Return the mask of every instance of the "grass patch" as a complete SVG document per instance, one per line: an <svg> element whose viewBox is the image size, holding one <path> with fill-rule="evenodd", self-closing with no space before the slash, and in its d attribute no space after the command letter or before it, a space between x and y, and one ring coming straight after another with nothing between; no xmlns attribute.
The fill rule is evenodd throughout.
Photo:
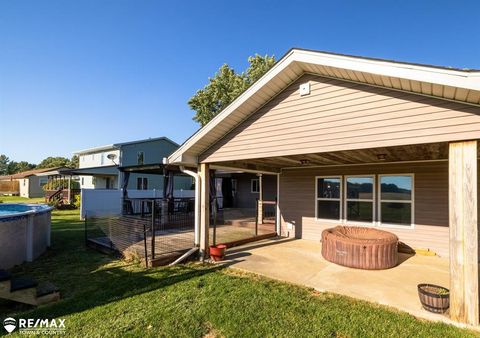
<svg viewBox="0 0 480 338"><path fill-rule="evenodd" d="M17 196L0 196L0 201L4 203L45 203L45 199L44 197L34 198L28 198Z"/></svg>
<svg viewBox="0 0 480 338"><path fill-rule="evenodd" d="M66 318L67 336L90 337L132 336L145 337L257 337L261 336L306 337L432 337L474 337L474 332L459 329L449 325L418 320L407 314L347 297L325 293L319 293L309 289L215 266L195 264L146 270L139 265L130 263L86 249L83 242L83 223L78 220L78 211L54 211L53 216L52 248L38 260L15 268L13 272L18 275L27 274L42 280L48 280L60 287L63 299L57 303L36 308L0 300L0 320L8 316L27 318Z"/></svg>

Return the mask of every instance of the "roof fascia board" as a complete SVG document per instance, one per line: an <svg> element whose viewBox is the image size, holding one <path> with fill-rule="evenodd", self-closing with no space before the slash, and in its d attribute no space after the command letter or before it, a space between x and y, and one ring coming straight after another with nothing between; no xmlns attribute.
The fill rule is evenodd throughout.
<svg viewBox="0 0 480 338"><path fill-rule="evenodd" d="M297 51L294 56L295 60L301 63L308 63L325 66L375 74L385 76L395 77L424 82L474 90L480 90L480 72L469 72L458 70L454 70L415 65L385 61L373 60L344 56L325 54L306 51Z"/></svg>
<svg viewBox="0 0 480 338"><path fill-rule="evenodd" d="M166 137L158 137L156 138L151 138L133 141L124 142L118 143L113 144L113 146L118 147L134 144L140 143L144 143L158 141L163 140L177 146L178 148L179 144Z"/></svg>
<svg viewBox="0 0 480 338"><path fill-rule="evenodd" d="M117 149L114 144L109 144L111 145L108 145L96 147L86 149L73 152L74 155L78 155L94 153L101 151L110 150L115 150Z"/></svg>

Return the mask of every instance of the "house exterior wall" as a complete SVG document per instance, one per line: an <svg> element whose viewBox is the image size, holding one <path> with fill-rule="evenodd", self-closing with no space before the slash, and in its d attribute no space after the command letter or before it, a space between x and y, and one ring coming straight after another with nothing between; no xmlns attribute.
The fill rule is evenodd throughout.
<svg viewBox="0 0 480 338"><path fill-rule="evenodd" d="M159 140L155 140L121 145L121 166L133 166L141 164L137 160L137 156L139 152L144 152L144 164L158 164L163 162L163 158L169 156L179 146L165 139L161 139Z"/></svg>
<svg viewBox="0 0 480 338"><path fill-rule="evenodd" d="M44 193L43 189L40 185L40 178L41 177L33 175L25 178L17 179L19 183L19 195L22 197L28 198L32 198L43 197Z"/></svg>
<svg viewBox="0 0 480 338"><path fill-rule="evenodd" d="M306 74L300 78L203 153L199 156L200 161L205 163L291 155L402 145L441 142L480 138L480 108L464 104L381 88ZM299 84L310 82L312 92L308 95L299 96Z"/></svg>
<svg viewBox="0 0 480 338"><path fill-rule="evenodd" d="M442 256L448 256L449 247L448 210L448 161L435 162L407 163L349 166L341 166L283 170L280 176L280 193L279 204L281 212L281 235L312 240L320 240L322 230L340 224L340 221L320 221L315 218L315 184L316 176L400 174L414 174L414 228L381 226L378 228L398 234L400 240L414 248L430 249ZM376 194L378 197L378 175L376 181ZM378 219L378 210L376 210L374 219ZM287 222L293 226L290 230Z"/></svg>
<svg viewBox="0 0 480 338"><path fill-rule="evenodd" d="M86 154L79 154L79 168L88 168L114 165L114 163L106 157L110 154L116 155L116 160L117 164L120 156L120 150L114 149L110 149L112 150L94 152Z"/></svg>
<svg viewBox="0 0 480 338"><path fill-rule="evenodd" d="M19 189L20 193L19 193L21 197L29 198L29 186L30 184L29 179L27 176L26 178L18 179L19 183Z"/></svg>
<svg viewBox="0 0 480 338"><path fill-rule="evenodd" d="M163 158L169 156L179 146L165 139L160 139L158 140L148 140L141 142L121 145L121 166L132 166L141 165L138 162L138 153L143 152L143 165L156 164L163 163ZM146 174L138 173L132 173L129 178L128 189L137 189L137 178L147 178L148 182L148 189L163 190L164 180L163 175ZM192 182L190 177L175 177L174 184L174 190L190 190Z"/></svg>
<svg viewBox="0 0 480 338"><path fill-rule="evenodd" d="M27 197L31 198L42 197L46 194L45 193L41 185L40 186L40 181L41 179L45 180L45 177L41 177L33 175L28 177L29 185L28 194L30 195Z"/></svg>
<svg viewBox="0 0 480 338"><path fill-rule="evenodd" d="M258 179L258 176L255 174L243 174L233 174L232 177L237 180L237 188L236 197L234 202L234 206L238 208L256 208L256 202L259 197L259 193L253 193L251 190L251 179ZM272 175L263 175L263 200L274 200L277 194L276 185L276 176Z"/></svg>
<svg viewBox="0 0 480 338"><path fill-rule="evenodd" d="M120 156L120 150L112 148L112 149L93 152L83 154L79 154L79 169L86 168L92 168L97 167L110 166L115 165L113 161L107 158L108 154L113 154L116 156L115 163L119 164L118 163ZM106 189L106 178L103 176L79 175L80 181L80 187L83 189ZM118 189L118 174L110 177L114 189Z"/></svg>

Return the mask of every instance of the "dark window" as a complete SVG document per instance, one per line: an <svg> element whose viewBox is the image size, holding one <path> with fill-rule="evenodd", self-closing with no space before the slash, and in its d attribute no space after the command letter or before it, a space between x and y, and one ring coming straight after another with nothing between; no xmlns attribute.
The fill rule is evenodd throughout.
<svg viewBox="0 0 480 338"><path fill-rule="evenodd" d="M326 219L339 220L340 218L340 201L336 201L334 200L330 201L326 200L318 200L317 203L317 218L322 219Z"/></svg>
<svg viewBox="0 0 480 338"><path fill-rule="evenodd" d="M413 175L382 175L380 178L380 210L379 214L381 223L410 226L413 222Z"/></svg>
<svg viewBox="0 0 480 338"><path fill-rule="evenodd" d="M340 220L341 216L341 177L318 177L317 180L317 208L316 217L319 219L325 219Z"/></svg>
<svg viewBox="0 0 480 338"><path fill-rule="evenodd" d="M367 202L347 201L347 208L346 215L348 221L367 222L373 222L373 202Z"/></svg>
<svg viewBox="0 0 480 338"><path fill-rule="evenodd" d="M148 179L145 177L138 177L137 180L137 190L148 190Z"/></svg>
<svg viewBox="0 0 480 338"><path fill-rule="evenodd" d="M341 180L338 176L338 178L318 178L317 185L317 198L335 198L339 199L340 198L341 190Z"/></svg>
<svg viewBox="0 0 480 338"><path fill-rule="evenodd" d="M373 177L369 176L367 177L346 177L347 189L347 199L364 200L373 200L373 188L374 182Z"/></svg>
<svg viewBox="0 0 480 338"><path fill-rule="evenodd" d="M346 184L346 217L347 221L366 222L373 222L374 184L374 176L347 176L345 180Z"/></svg>
<svg viewBox="0 0 480 338"><path fill-rule="evenodd" d="M259 179L252 179L251 182L251 193L259 193L260 191L259 183Z"/></svg>
<svg viewBox="0 0 480 338"><path fill-rule="evenodd" d="M405 200L410 201L412 198L412 176L402 176L381 176L381 200Z"/></svg>
<svg viewBox="0 0 480 338"><path fill-rule="evenodd" d="M406 225L411 225L412 221L411 207L411 203L403 203L385 202L381 202L381 219L382 223L388 223Z"/></svg>
<svg viewBox="0 0 480 338"><path fill-rule="evenodd" d="M138 152L137 155L137 164L139 165L143 165L144 163L144 152L142 151L143 152Z"/></svg>

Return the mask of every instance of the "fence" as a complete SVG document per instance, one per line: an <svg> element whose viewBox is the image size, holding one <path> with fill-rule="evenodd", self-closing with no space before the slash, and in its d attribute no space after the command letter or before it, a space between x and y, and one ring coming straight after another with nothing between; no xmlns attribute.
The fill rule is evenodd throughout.
<svg viewBox="0 0 480 338"><path fill-rule="evenodd" d="M0 181L0 194L7 194L18 195L19 193L19 181L17 180L12 180L8 181Z"/></svg>
<svg viewBox="0 0 480 338"><path fill-rule="evenodd" d="M122 200L123 194L122 190L115 189L81 189L81 199L80 216L83 220L86 214L101 216L105 216L120 215L122 212ZM163 191L153 189L151 190L130 190L126 191L129 198L163 198ZM180 198L189 198L194 196L194 191L190 190L174 190L174 196Z"/></svg>
<svg viewBox="0 0 480 338"><path fill-rule="evenodd" d="M124 201L122 215L106 216L102 214L87 213L85 217L85 240L88 245L99 249L116 251L127 258L133 258L143 260L147 264L159 265L174 259L190 249L194 246L194 200L190 198L177 198L169 200L158 198L129 198Z"/></svg>

